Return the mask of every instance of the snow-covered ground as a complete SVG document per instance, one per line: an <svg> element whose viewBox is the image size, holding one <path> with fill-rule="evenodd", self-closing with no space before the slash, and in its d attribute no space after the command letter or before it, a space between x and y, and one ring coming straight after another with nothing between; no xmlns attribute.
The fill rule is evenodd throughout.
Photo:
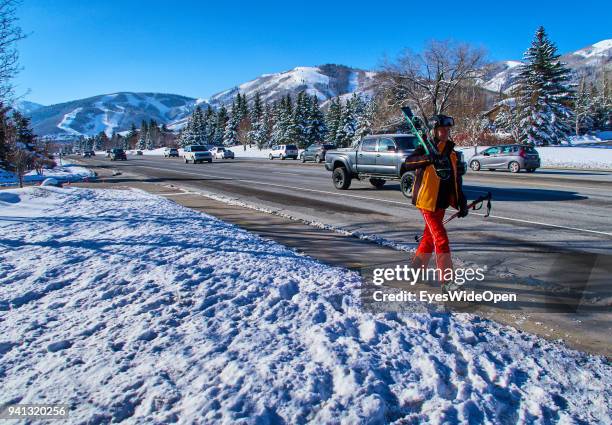
<svg viewBox="0 0 612 425"><path fill-rule="evenodd" d="M233 423L491 423L576 422L610 423L612 369L606 360L574 351L530 335L467 314L419 313L367 313L359 307L359 275L344 269L331 267L221 221L143 192L68 188L32 187L24 189L0 191L0 404L38 402L70 404L72 423L104 423L131 418L130 422Z"/></svg>
<svg viewBox="0 0 612 425"><path fill-rule="evenodd" d="M31 171L24 176L24 181L28 183L42 182L44 180L51 177L56 179L61 182L74 182L95 177L95 173L90 169L80 166L72 164L62 159L62 166L58 166L52 169L44 169L42 175L40 175L35 171ZM18 177L13 173L0 168L0 186L12 186L18 184Z"/></svg>

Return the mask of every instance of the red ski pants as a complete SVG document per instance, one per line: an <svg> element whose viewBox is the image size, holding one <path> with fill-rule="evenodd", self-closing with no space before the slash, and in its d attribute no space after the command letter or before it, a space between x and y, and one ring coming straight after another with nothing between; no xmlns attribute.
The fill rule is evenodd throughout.
<svg viewBox="0 0 612 425"><path fill-rule="evenodd" d="M421 212L424 218L425 226L422 238L416 252L415 261L415 266L427 268L433 251L436 253L436 262L437 268L443 271L453 267L450 252L449 240L443 223L443 219L445 214L445 209L438 209L433 212L421 209Z"/></svg>

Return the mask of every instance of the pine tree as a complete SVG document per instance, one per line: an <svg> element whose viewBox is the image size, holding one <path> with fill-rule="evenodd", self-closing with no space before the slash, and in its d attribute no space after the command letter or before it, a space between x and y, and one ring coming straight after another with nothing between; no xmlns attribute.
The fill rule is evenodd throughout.
<svg viewBox="0 0 612 425"><path fill-rule="evenodd" d="M129 132L124 140L123 148L124 150L128 150L130 149L130 145L138 136L138 131L134 123L132 123Z"/></svg>
<svg viewBox="0 0 612 425"><path fill-rule="evenodd" d="M555 46L548 38L542 26L537 31L531 46L524 54L525 63L520 66L520 70L517 80L517 87L518 91L517 102L521 132L520 138L521 142L539 145L557 144L570 133L573 116L571 105L573 100L573 88L570 82L571 77L569 69L560 62Z"/></svg>
<svg viewBox="0 0 612 425"><path fill-rule="evenodd" d="M308 106L307 125L306 137L309 145L316 143L320 143L324 141L327 131L323 114L320 109L318 103L318 99L316 95L313 95Z"/></svg>
<svg viewBox="0 0 612 425"><path fill-rule="evenodd" d="M296 144L298 148L303 149L309 145L307 135L308 127L309 99L304 91L300 91L297 97L295 108L294 108L289 129L289 136L292 143Z"/></svg>
<svg viewBox="0 0 612 425"><path fill-rule="evenodd" d="M354 139L357 126L354 109L353 99L348 99L345 106L342 110L342 113L336 136L335 144L340 147L348 147L352 145Z"/></svg>
<svg viewBox="0 0 612 425"><path fill-rule="evenodd" d="M136 149L141 150L147 149L146 148L146 146L148 134L148 125L147 123L144 119L141 123L141 127L140 128L138 142L136 148Z"/></svg>
<svg viewBox="0 0 612 425"><path fill-rule="evenodd" d="M16 133L16 140L24 145L27 149L31 150L34 148L35 140L35 136L31 127L31 120L29 117L25 116L18 111L14 109L12 115L12 120Z"/></svg>
<svg viewBox="0 0 612 425"><path fill-rule="evenodd" d="M374 100L369 98L367 102L365 102L361 98L360 101L361 103L358 107L357 122L357 126L353 140L353 144L359 141L364 137L372 133L372 129L374 116L376 109L376 105Z"/></svg>
<svg viewBox="0 0 612 425"><path fill-rule="evenodd" d="M215 129L214 138L214 144L218 146L223 145L223 140L224 136L225 128L229 119L227 110L225 106L221 106L217 112L216 117Z"/></svg>
<svg viewBox="0 0 612 425"><path fill-rule="evenodd" d="M337 133L341 123L342 111L342 106L339 99L335 98L336 99L332 99L325 118L325 122L327 129L327 135L326 142L330 144L337 144Z"/></svg>
<svg viewBox="0 0 612 425"><path fill-rule="evenodd" d="M238 136L238 126L241 119L240 108L242 100L240 95L238 93L236 101L233 104L232 110L230 111L229 118L227 121L223 135L223 144L226 146L231 146L235 145L239 143Z"/></svg>

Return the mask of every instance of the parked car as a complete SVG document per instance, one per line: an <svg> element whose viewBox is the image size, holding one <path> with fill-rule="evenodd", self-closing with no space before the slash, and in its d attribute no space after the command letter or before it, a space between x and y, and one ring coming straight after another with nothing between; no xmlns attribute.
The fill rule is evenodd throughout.
<svg viewBox="0 0 612 425"><path fill-rule="evenodd" d="M235 157L234 152L229 149L222 147L213 147L212 149L211 147L211 152L214 158L217 159L235 159Z"/></svg>
<svg viewBox="0 0 612 425"><path fill-rule="evenodd" d="M124 161L128 159L124 150L120 148L115 148L111 150L110 155L110 159L111 161L122 160Z"/></svg>
<svg viewBox="0 0 612 425"><path fill-rule="evenodd" d="M81 154L82 157L90 157L92 156L90 151L82 151Z"/></svg>
<svg viewBox="0 0 612 425"><path fill-rule="evenodd" d="M318 163L324 162L326 153L328 150L332 150L336 148L333 144L313 144L307 148L300 154L300 158L302 162L310 161L314 161Z"/></svg>
<svg viewBox="0 0 612 425"><path fill-rule="evenodd" d="M276 145L271 147L272 149L269 155L269 159L271 160L277 157L283 160L290 158L296 160L298 157L298 149L296 145Z"/></svg>
<svg viewBox="0 0 612 425"><path fill-rule="evenodd" d="M179 154L178 149L174 148L165 148L163 153L165 158L174 157L179 157Z"/></svg>
<svg viewBox="0 0 612 425"><path fill-rule="evenodd" d="M513 144L511 145L506 145L490 147L472 157L469 162L470 168L474 171L478 171L484 168L491 170L500 169L506 169L513 173L518 173L522 168L528 172L533 172L540 167L541 163L539 155L536 149L530 145Z"/></svg>
<svg viewBox="0 0 612 425"><path fill-rule="evenodd" d="M144 153L140 150L137 150L136 153L136 155L142 156L143 154Z"/></svg>
<svg viewBox="0 0 612 425"><path fill-rule="evenodd" d="M378 189L382 188L387 180L399 180L402 193L407 197L411 197L414 178L413 172L406 169L405 160L413 151L417 147L418 141L416 137L410 134L380 134L366 136L353 147L327 151L325 161L325 168L332 173L332 179L334 186L338 189L344 190L349 188L353 178L361 180L368 179L373 186ZM466 168L462 153L458 152L459 165L458 170L461 174L465 174Z"/></svg>
<svg viewBox="0 0 612 425"><path fill-rule="evenodd" d="M190 145L183 148L183 155L185 163L191 162L195 164L196 163L201 163L205 161L212 163L212 154L209 150L207 146L203 145Z"/></svg>

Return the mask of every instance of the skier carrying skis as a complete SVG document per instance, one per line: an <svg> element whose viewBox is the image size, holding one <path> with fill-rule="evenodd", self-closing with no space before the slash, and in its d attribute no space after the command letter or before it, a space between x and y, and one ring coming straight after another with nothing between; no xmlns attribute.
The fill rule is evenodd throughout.
<svg viewBox="0 0 612 425"><path fill-rule="evenodd" d="M415 177L412 196L412 202L422 213L425 223L424 231L413 262L413 267L417 268L422 267L427 268L433 251L435 251L437 271L445 291L457 289L453 282L453 266L450 251L449 240L443 222L446 209L451 206L459 211L458 217L465 217L468 213L467 201L462 189L462 177L458 170L459 158L454 148L454 143L450 138L450 131L453 124L453 119L444 115L435 115L431 120L430 128L433 127L434 142L437 146L440 157L432 153L427 154L422 146L418 146L406 160L407 169L415 171ZM442 179L436 174L435 166L445 159L450 162L451 173L448 179Z"/></svg>

